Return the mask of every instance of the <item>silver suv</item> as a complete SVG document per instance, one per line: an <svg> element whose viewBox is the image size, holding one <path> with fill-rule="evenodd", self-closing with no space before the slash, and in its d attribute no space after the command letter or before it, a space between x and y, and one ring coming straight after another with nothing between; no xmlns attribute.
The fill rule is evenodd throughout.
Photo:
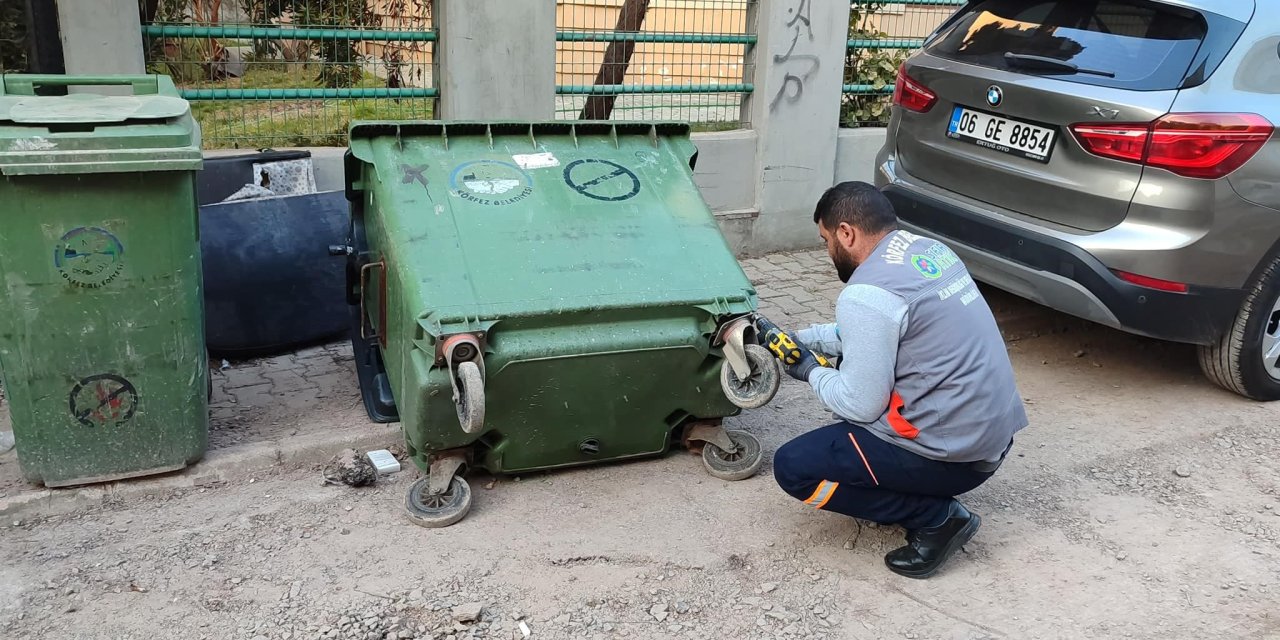
<svg viewBox="0 0 1280 640"><path fill-rule="evenodd" d="M1137 334L1199 345L1201 366L1209 378L1231 391L1259 400L1280 400L1280 141L1273 140L1273 123L1280 122L1280 16L1248 0L972 0L929 37L899 72L887 142L878 159L877 183L894 203L905 228L948 241L981 280L1062 311Z"/></svg>

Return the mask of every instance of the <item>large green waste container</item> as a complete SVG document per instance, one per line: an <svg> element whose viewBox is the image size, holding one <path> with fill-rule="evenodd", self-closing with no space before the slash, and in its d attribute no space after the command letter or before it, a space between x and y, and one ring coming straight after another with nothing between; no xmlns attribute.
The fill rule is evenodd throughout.
<svg viewBox="0 0 1280 640"><path fill-rule="evenodd" d="M0 370L9 400L20 463L28 480L50 486L82 484L176 470L201 458L207 443L209 374L203 340L201 274L194 172L201 167L199 129L170 80L162 76L84 77L0 75ZM62 96L36 96L59 86L72 87Z"/></svg>
<svg viewBox="0 0 1280 640"><path fill-rule="evenodd" d="M411 457L428 474L410 489L405 508L415 523L440 527L461 519L470 507L470 489L457 472L466 466L511 473L662 454L678 444L701 448L707 468L718 477L737 480L754 474L761 462L760 442L746 432L725 432L718 419L767 402L776 391L780 374L771 355L750 341L750 319L757 306L756 293L729 248L691 177L695 151L687 125L622 123L375 123L352 126L346 172L353 216L348 269L355 320L353 330L366 405L373 417L400 418Z"/></svg>

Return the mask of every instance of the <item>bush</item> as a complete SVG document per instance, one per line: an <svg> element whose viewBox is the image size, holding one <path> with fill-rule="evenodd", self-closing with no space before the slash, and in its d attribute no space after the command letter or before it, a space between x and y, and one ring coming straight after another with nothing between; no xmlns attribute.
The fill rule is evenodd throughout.
<svg viewBox="0 0 1280 640"><path fill-rule="evenodd" d="M24 72L28 70L25 4L24 0L0 0L0 73L9 72Z"/></svg>
<svg viewBox="0 0 1280 640"><path fill-rule="evenodd" d="M842 124L849 127L870 126L885 126L889 121L891 96L882 92L894 84L899 67L909 54L906 50L890 48L869 48L865 49L851 49L847 52L845 84L869 85L877 92L870 94L849 93L843 95L841 115ZM871 28L870 18L888 4L887 0L856 0L852 5L849 27L848 39L877 40L885 39L889 34Z"/></svg>

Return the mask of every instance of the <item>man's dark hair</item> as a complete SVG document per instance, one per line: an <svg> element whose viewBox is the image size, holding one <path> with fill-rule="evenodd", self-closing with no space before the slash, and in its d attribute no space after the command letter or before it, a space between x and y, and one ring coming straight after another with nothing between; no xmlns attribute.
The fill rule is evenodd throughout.
<svg viewBox="0 0 1280 640"><path fill-rule="evenodd" d="M873 185L858 181L848 181L836 185L825 192L817 204L814 214L814 221L830 231L836 229L842 221L862 232L873 234L891 231L897 228L898 220L891 202Z"/></svg>

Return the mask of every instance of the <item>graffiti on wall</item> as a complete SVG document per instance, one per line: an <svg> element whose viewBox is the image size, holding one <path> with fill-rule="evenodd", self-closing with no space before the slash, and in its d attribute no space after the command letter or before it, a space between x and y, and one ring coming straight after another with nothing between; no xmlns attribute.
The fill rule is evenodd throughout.
<svg viewBox="0 0 1280 640"><path fill-rule="evenodd" d="M775 110L782 102L794 103L800 100L805 90L805 85L813 74L820 69L820 61L817 55L804 52L814 50L814 36L811 24L811 0L793 0L793 4L788 7L784 26L792 34L790 45L784 54L773 56L773 64L782 68L785 73L783 82L770 103L770 109Z"/></svg>

